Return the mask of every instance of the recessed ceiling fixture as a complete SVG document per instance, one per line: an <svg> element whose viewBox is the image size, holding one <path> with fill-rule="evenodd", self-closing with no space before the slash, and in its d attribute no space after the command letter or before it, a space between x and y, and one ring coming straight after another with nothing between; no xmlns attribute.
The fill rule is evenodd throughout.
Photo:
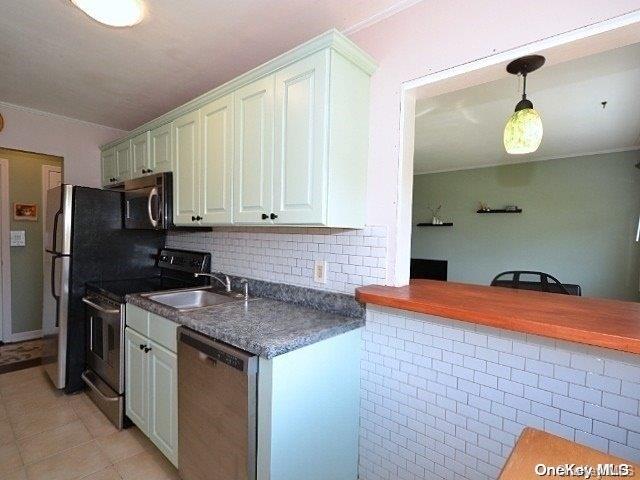
<svg viewBox="0 0 640 480"><path fill-rule="evenodd" d="M533 104L526 96L526 79L528 74L542 67L545 62L545 57L538 55L532 55L519 58L509 63L506 69L511 74L523 76L523 90L522 99L517 103L514 113L508 120L504 130L503 143L508 154L523 154L535 152L538 148L541 142L543 134L543 128L541 119L537 111L533 108Z"/></svg>
<svg viewBox="0 0 640 480"><path fill-rule="evenodd" d="M144 8L142 0L71 0L73 4L89 16L99 22L114 27L129 27L137 24L142 20L144 13Z"/></svg>

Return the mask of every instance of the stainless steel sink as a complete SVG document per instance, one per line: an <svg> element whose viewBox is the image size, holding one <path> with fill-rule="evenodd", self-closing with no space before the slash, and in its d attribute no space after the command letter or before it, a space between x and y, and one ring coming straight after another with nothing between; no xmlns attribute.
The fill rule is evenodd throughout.
<svg viewBox="0 0 640 480"><path fill-rule="evenodd" d="M234 293L218 293L214 292L209 289L194 289L187 290L145 295L150 300L176 309L181 311L192 310L202 308L243 300L244 296Z"/></svg>

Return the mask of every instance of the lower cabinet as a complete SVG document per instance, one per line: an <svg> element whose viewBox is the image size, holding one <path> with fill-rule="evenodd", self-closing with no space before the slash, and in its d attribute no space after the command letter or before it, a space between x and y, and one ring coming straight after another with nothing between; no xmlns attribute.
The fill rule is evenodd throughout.
<svg viewBox="0 0 640 480"><path fill-rule="evenodd" d="M178 436L177 381L178 371L175 338L177 327L176 323L127 304L127 315L138 320L144 316L148 317L146 332L140 332L127 325L125 332L125 389L126 414L171 462L178 467ZM141 322L137 321L135 326L140 326Z"/></svg>

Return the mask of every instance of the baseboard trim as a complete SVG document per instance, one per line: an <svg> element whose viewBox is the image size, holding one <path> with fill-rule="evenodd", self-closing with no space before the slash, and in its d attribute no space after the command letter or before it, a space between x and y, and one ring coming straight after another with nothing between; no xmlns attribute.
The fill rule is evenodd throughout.
<svg viewBox="0 0 640 480"><path fill-rule="evenodd" d="M5 343L13 343L40 338L42 338L42 330L32 330L34 331L29 331L16 333L12 333L10 337L3 342Z"/></svg>

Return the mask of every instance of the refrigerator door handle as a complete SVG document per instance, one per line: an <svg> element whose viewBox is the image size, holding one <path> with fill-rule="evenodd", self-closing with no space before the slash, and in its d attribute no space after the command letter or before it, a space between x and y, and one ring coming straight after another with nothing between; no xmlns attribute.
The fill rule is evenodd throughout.
<svg viewBox="0 0 640 480"><path fill-rule="evenodd" d="M53 252L50 253L58 252L57 251L57 232L58 228L59 218L63 211L62 207L55 213L54 218L53 230L52 235L53 235L52 240L52 248Z"/></svg>
<svg viewBox="0 0 640 480"><path fill-rule="evenodd" d="M59 327L59 310L60 296L56 294L55 290L56 264L57 260L63 257L63 255L57 254L52 255L51 274L51 295L53 296L56 303L55 314L55 328Z"/></svg>
<svg viewBox="0 0 640 480"><path fill-rule="evenodd" d="M158 219L155 219L153 215L153 207L152 205L154 196L157 200L158 196L158 189L159 188L155 187L150 191L148 198L147 206L149 219L151 224L154 228L158 226Z"/></svg>

